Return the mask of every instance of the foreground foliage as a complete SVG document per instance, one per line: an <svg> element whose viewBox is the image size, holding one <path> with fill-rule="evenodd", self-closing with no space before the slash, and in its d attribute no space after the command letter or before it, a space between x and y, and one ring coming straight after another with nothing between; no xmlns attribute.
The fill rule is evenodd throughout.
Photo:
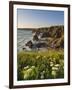
<svg viewBox="0 0 72 90"><path fill-rule="evenodd" d="M18 80L30 80L45 79L50 79L63 78L64 76L64 55L63 50L57 50L59 51L55 50L50 50L43 52L39 51L35 52L29 51L31 52L25 52L23 51L18 53L17 58L17 74Z"/></svg>

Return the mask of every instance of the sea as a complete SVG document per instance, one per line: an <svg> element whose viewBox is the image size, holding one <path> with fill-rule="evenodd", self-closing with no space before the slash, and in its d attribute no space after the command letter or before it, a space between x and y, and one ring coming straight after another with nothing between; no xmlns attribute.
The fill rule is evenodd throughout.
<svg viewBox="0 0 72 90"><path fill-rule="evenodd" d="M32 30L25 30L21 29L23 30L18 29L17 32L17 51L21 51L24 46L25 46L26 42L29 42L27 41L32 40Z"/></svg>

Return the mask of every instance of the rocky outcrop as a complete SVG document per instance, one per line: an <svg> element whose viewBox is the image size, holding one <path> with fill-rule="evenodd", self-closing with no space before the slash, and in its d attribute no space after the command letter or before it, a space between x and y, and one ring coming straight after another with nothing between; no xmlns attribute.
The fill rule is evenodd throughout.
<svg viewBox="0 0 72 90"><path fill-rule="evenodd" d="M49 46L45 43L39 43L35 45L37 46L35 47L40 48L47 48Z"/></svg>
<svg viewBox="0 0 72 90"><path fill-rule="evenodd" d="M32 48L33 44L31 40L29 41L24 45L27 46L30 48Z"/></svg>
<svg viewBox="0 0 72 90"><path fill-rule="evenodd" d="M44 42L40 42L35 44L35 42L33 45L32 41L29 41L24 45L27 46L30 48L45 48L49 46ZM25 49L24 47L23 50Z"/></svg>
<svg viewBox="0 0 72 90"><path fill-rule="evenodd" d="M38 41L39 40L37 35L36 33L33 37L34 42L35 41Z"/></svg>
<svg viewBox="0 0 72 90"><path fill-rule="evenodd" d="M46 32L42 33L41 39L42 38L50 37L50 36L49 32Z"/></svg>
<svg viewBox="0 0 72 90"><path fill-rule="evenodd" d="M33 31L34 35L33 34L33 39L29 41L24 45L27 46L32 49L35 48L33 49L42 48L53 48L54 49L59 48L57 49L62 48L64 48L64 26L51 26L53 27L45 28L40 28L36 29ZM40 39L39 37L40 35ZM35 42L35 43L34 44L34 42Z"/></svg>
<svg viewBox="0 0 72 90"><path fill-rule="evenodd" d="M39 35L41 32L42 34L41 38L51 37L52 38L60 38L64 33L64 26L50 26L52 27L44 28L39 28L35 30L34 29L34 33L36 33L36 35Z"/></svg>

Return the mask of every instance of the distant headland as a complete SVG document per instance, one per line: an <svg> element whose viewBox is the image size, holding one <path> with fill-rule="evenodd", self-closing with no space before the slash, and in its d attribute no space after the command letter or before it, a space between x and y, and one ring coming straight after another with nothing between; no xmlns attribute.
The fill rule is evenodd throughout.
<svg viewBox="0 0 72 90"><path fill-rule="evenodd" d="M46 30L50 28L60 27L64 27L64 25L56 25L52 26L44 27L39 27L35 28L37 27L33 28L17 28L17 30L34 30L32 31L37 30Z"/></svg>
<svg viewBox="0 0 72 90"><path fill-rule="evenodd" d="M34 30L36 28L16 28L19 30Z"/></svg>

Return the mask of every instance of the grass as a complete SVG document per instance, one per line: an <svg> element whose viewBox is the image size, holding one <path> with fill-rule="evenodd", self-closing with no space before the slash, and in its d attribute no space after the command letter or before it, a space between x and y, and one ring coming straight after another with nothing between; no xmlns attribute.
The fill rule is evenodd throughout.
<svg viewBox="0 0 72 90"><path fill-rule="evenodd" d="M44 52L40 51L34 51L36 52L32 51L29 52L28 50L27 52L25 51L18 52L17 59L17 70L18 80L35 80L39 79L37 80L42 79L53 79L60 78L64 78L64 51L62 50L55 50L49 49L49 50Z"/></svg>

